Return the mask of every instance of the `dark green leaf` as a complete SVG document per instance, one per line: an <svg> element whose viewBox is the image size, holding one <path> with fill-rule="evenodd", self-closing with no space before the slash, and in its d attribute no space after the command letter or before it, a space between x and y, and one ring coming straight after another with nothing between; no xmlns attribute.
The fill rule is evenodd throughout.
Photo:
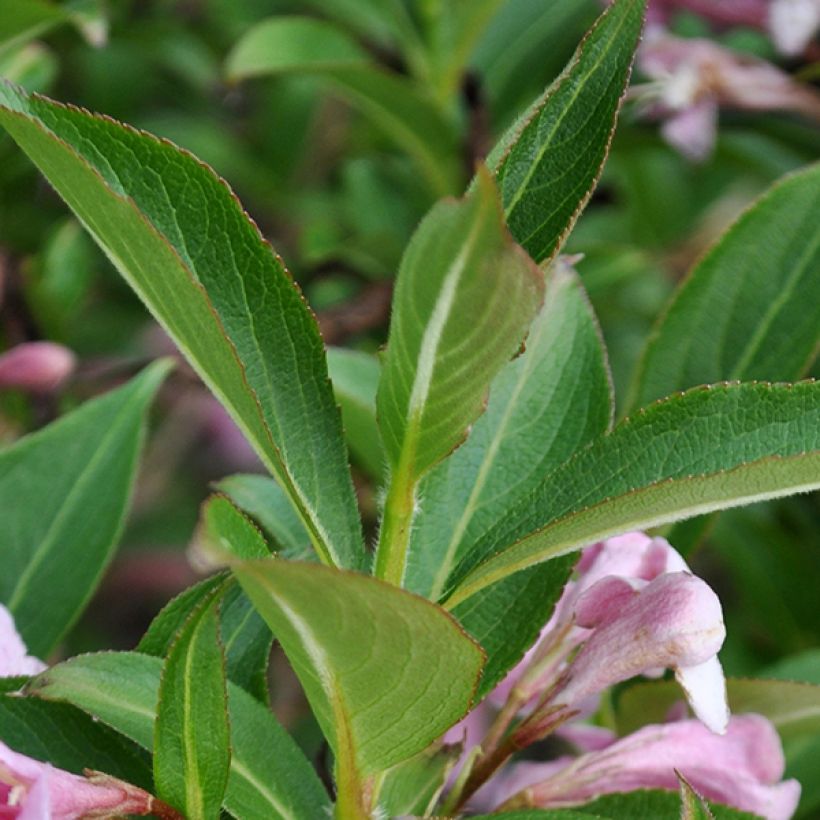
<svg viewBox="0 0 820 820"><path fill-rule="evenodd" d="M150 758L146 752L105 725L95 721L84 712L67 704L49 703L32 698L21 698L17 694L28 678L3 678L0 682L0 740L19 753L50 763L55 766L79 774L86 768L104 772L151 791L153 786Z"/></svg>
<svg viewBox="0 0 820 820"><path fill-rule="evenodd" d="M316 323L279 258L273 253L225 183L192 156L167 143L109 120L23 93L4 83L0 88L0 122L40 168L162 324L225 406L289 495L309 531L316 550L324 561L361 568L366 560L338 412L327 375L323 348Z"/></svg>
<svg viewBox="0 0 820 820"><path fill-rule="evenodd" d="M312 553L309 535L280 486L274 480L261 475L247 474L239 474L222 479L214 485L217 490L226 494L243 511L254 518L272 539L279 554L294 559L308 560Z"/></svg>
<svg viewBox="0 0 820 820"><path fill-rule="evenodd" d="M778 183L739 218L692 271L676 293L648 342L636 381L634 404L640 406L684 388L727 380L795 380L805 374L820 346L820 227L815 216L820 208L820 165L815 165Z"/></svg>
<svg viewBox="0 0 820 820"><path fill-rule="evenodd" d="M0 598L13 613L17 627L33 655L46 656L76 620L95 589L113 553L127 513L144 432L147 409L170 365L160 361L121 388L91 401L43 429L21 439L0 453L0 507L3 511L0 544L4 570L0 578Z"/></svg>
<svg viewBox="0 0 820 820"><path fill-rule="evenodd" d="M804 383L793 385L739 384L697 389L653 405L625 421L546 477L539 487L489 533L476 548L471 562L460 567L460 587L449 602L449 608L489 585L517 571L619 533L651 527L706 512L814 489L820 485L820 384Z"/></svg>
<svg viewBox="0 0 820 820"><path fill-rule="evenodd" d="M311 765L267 708L237 686L228 683L228 693L232 751L231 767L224 807L237 818L272 818L314 820L329 813L328 798ZM162 664L160 659L137 653L110 652L75 657L44 672L28 685L27 693L44 699L68 702L106 723L147 749L152 749L155 714Z"/></svg>
<svg viewBox="0 0 820 820"><path fill-rule="evenodd" d="M645 0L615 0L589 32L562 74L503 137L490 154L487 165L496 172L507 222L513 236L537 262L550 258L557 252L589 198L602 169L614 129L621 100L627 85L642 26Z"/></svg>
<svg viewBox="0 0 820 820"><path fill-rule="evenodd" d="M219 590L204 601L187 619L170 650L163 666L154 731L154 775L158 795L192 820L214 820L218 818L228 779L231 755L224 657L219 631L218 603L220 595Z"/></svg>

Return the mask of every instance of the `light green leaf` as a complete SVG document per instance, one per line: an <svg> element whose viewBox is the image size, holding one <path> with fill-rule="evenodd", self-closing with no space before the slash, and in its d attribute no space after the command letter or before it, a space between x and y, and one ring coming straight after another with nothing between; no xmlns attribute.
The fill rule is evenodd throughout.
<svg viewBox="0 0 820 820"><path fill-rule="evenodd" d="M353 65L366 65L372 62L368 54L356 41L335 25L315 18L292 16L277 16L260 22L248 31L239 41L226 59L225 68L228 77L235 80L249 77L291 72L332 70L337 67Z"/></svg>
<svg viewBox="0 0 820 820"><path fill-rule="evenodd" d="M622 532L654 526L707 512L820 487L820 383L802 383L795 385L739 384L696 389L652 405L626 420L546 477L540 486L486 536L458 572L458 589L448 602L449 609L489 585L517 571Z"/></svg>
<svg viewBox="0 0 820 820"><path fill-rule="evenodd" d="M49 179L231 414L290 497L310 533L315 548L324 561L360 568L366 562L360 526L337 409L328 379L323 348L316 323L284 267L251 222L228 187L209 168L175 146L109 120L38 97L29 97L4 83L0 87L0 122Z"/></svg>
<svg viewBox="0 0 820 820"><path fill-rule="evenodd" d="M235 46L226 61L226 75L233 81L288 73L313 74L331 82L334 88L366 115L403 149L418 162L434 194L440 196L455 193L461 184L454 129L424 89L405 77L385 71L368 61L364 52L342 32L329 23L304 18L276 17L262 22L248 31Z"/></svg>
<svg viewBox="0 0 820 820"><path fill-rule="evenodd" d="M563 263L548 277L545 304L530 329L524 353L504 368L491 385L488 409L478 420L466 442L422 480L420 488L421 508L413 524L408 561L407 587L434 600L441 595L450 572L478 540L548 473L610 427L612 402L606 357L596 323L577 276ZM518 573L454 609L453 614L486 651L489 658L479 687L479 697L487 693L523 655L547 620L576 559L572 556Z"/></svg>
<svg viewBox="0 0 820 820"><path fill-rule="evenodd" d="M154 732L154 776L158 795L192 820L216 820L220 815L220 809L227 784L231 757L224 656L220 640L218 605L220 595L218 591L202 602L186 621L170 650L163 666Z"/></svg>
<svg viewBox="0 0 820 820"><path fill-rule="evenodd" d="M493 15L505 0L450 0L443 3L427 4L422 11L427 11L430 17L428 23L429 57L431 80L441 101L446 103L456 94L473 48Z"/></svg>
<svg viewBox="0 0 820 820"><path fill-rule="evenodd" d="M271 552L262 534L250 520L226 496L212 495L201 505L200 517L189 548L189 553L193 560L208 568L221 567L234 559L246 560L269 557Z"/></svg>
<svg viewBox="0 0 820 820"><path fill-rule="evenodd" d="M308 560L312 554L309 535L293 508L284 492L275 480L261 475L249 474L236 474L222 479L214 485L215 489L225 494L242 510L253 518L272 539L277 552L288 558Z"/></svg>
<svg viewBox="0 0 820 820"><path fill-rule="evenodd" d="M27 677L5 677L0 679L0 740L14 751L79 775L87 768L106 773L150 791L153 787L150 758L146 752L105 725L94 721L85 713L67 704L50 703L32 698L19 698L20 689L28 681Z"/></svg>
<svg viewBox="0 0 820 820"><path fill-rule="evenodd" d="M589 812L592 816L612 820L681 820L681 800L679 794L671 791L649 790L637 790L632 792L608 794L580 807L580 811ZM709 808L717 820L759 820L758 816L716 803L710 803ZM507 815L504 820L510 820Z"/></svg>
<svg viewBox="0 0 820 820"><path fill-rule="evenodd" d="M100 580L120 536L129 505L148 407L170 366L165 360L148 368L125 386L87 403L43 429L19 440L0 453L0 507L3 511L0 544L4 570L0 575L0 600L9 608L31 653L44 658L76 621Z"/></svg>
<svg viewBox="0 0 820 820"><path fill-rule="evenodd" d="M612 397L606 357L595 319L577 275L565 264L554 268L548 277L545 302L530 329L524 352L504 367L492 383L486 412L477 420L466 442L422 479L419 491L422 506L412 524L406 587L435 601L442 593L448 576L470 548L505 514L540 483L542 477L560 465L582 447L608 430L612 416Z"/></svg>
<svg viewBox="0 0 820 820"><path fill-rule="evenodd" d="M489 155L488 166L496 173L507 222L513 236L538 263L556 254L586 204L600 175L614 130L621 100L627 85L642 26L645 0L615 0L589 32L562 74L507 132Z"/></svg>
<svg viewBox="0 0 820 820"><path fill-rule="evenodd" d="M4 0L3 7L3 12L0 16L0 53L19 45L39 36L55 26L65 22L68 18L65 10L44 0Z"/></svg>
<svg viewBox="0 0 820 820"><path fill-rule="evenodd" d="M340 800L355 798L367 776L391 767L422 750L468 712L483 663L483 652L444 611L432 603L370 577L309 564L271 559L237 564L233 569L244 589L273 630L291 662L336 757Z"/></svg>
<svg viewBox="0 0 820 820"><path fill-rule="evenodd" d="M432 813L439 796L446 785L448 776L458 762L463 750L461 745L442 746L435 744L422 752L387 771L380 787L378 800L379 810L385 817L426 817Z"/></svg>
<svg viewBox="0 0 820 820"><path fill-rule="evenodd" d="M636 379L634 405L643 405L681 389L724 380L793 380L803 376L820 349L820 226L815 216L820 209L820 165L815 165L778 183L739 218L688 276L675 295L649 341Z"/></svg>
<svg viewBox="0 0 820 820"><path fill-rule="evenodd" d="M681 812L680 816L681 820L714 820L714 815L704 799L691 785L683 776L680 772L676 772L680 786Z"/></svg>
<svg viewBox="0 0 820 820"><path fill-rule="evenodd" d="M383 450L376 418L376 396L380 373L380 366L377 357L362 352L339 348L328 348L328 365L335 396L341 408L343 424L347 441L353 455L374 480L380 483L384 476L385 467Z"/></svg>
<svg viewBox="0 0 820 820"><path fill-rule="evenodd" d="M518 349L543 298L543 275L511 240L503 224L496 190L487 172L481 172L476 190L462 201L444 201L435 206L419 226L406 251L398 275L387 352L377 398L379 422L391 473L376 565L377 575L401 584L416 483L423 474L463 441L472 422L480 415L491 379Z"/></svg>
<svg viewBox="0 0 820 820"><path fill-rule="evenodd" d="M266 707L238 687L228 683L228 696L232 751L230 775L223 806L237 818L272 818L314 820L329 813L328 797L309 762ZM27 686L26 694L49 700L68 702L97 718L147 749L151 750L162 663L160 659L137 653L109 652L75 657L44 672Z"/></svg>

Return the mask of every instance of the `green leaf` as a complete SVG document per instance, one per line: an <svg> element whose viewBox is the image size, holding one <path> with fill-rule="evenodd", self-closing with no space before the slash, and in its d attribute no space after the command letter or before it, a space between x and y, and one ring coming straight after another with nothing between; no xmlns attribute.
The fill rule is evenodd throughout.
<svg viewBox="0 0 820 820"><path fill-rule="evenodd" d="M260 475L248 474L236 474L222 479L214 485L215 489L225 494L242 510L255 519L273 541L277 552L287 558L308 560L312 554L309 535L293 508L284 492L275 480Z"/></svg>
<svg viewBox="0 0 820 820"><path fill-rule="evenodd" d="M493 15L505 0L450 0L444 3L428 4L424 9L431 18L429 22L429 61L433 84L436 88L438 98L444 102L449 101L456 92L464 76L466 64L477 41Z"/></svg>
<svg viewBox="0 0 820 820"><path fill-rule="evenodd" d="M385 470L384 455L376 418L376 397L381 368L376 357L362 352L338 348L328 348L328 365L335 396L341 408L343 425L351 453L374 480L381 483Z"/></svg>
<svg viewBox="0 0 820 820"><path fill-rule="evenodd" d="M489 820L493 817L503 817L503 820L681 820L681 800L678 794L670 791L650 790L637 790L631 792L606 795L590 803L571 809L540 810L536 809L504 812L499 814L477 816L474 820ZM758 816L711 802L709 806L716 820L759 820Z"/></svg>
<svg viewBox="0 0 820 820"><path fill-rule="evenodd" d="M229 498L219 495L212 495L201 506L200 517L188 552L196 562L200 562L206 567L220 567L234 559L247 560L270 557L271 552L262 534L247 516L238 509Z"/></svg>
<svg viewBox="0 0 820 820"><path fill-rule="evenodd" d="M315 70L319 71L353 65L366 65L372 62L367 52L342 29L331 23L316 18L293 16L277 16L257 23L240 39L226 59L225 70L228 76L234 80L255 76Z"/></svg>
<svg viewBox="0 0 820 820"><path fill-rule="evenodd" d="M187 588L166 604L153 620L137 646L136 651L163 658L166 656L177 637L182 627L194 611L217 590L225 586L231 576L226 571L211 576Z"/></svg>
<svg viewBox="0 0 820 820"><path fill-rule="evenodd" d="M577 275L567 266L557 266L548 277L544 307L531 325L524 352L504 367L492 383L486 412L477 420L466 442L424 478L418 491L422 506L412 525L406 587L435 601L442 593L446 580L456 565L489 529L540 483L540 479L610 427L613 409L606 356L595 319Z"/></svg>
<svg viewBox="0 0 820 820"><path fill-rule="evenodd" d="M132 493L138 457L144 437L146 412L170 365L164 360L151 366L125 386L87 403L45 428L19 440L0 453L0 509L4 510L0 541L4 570L0 577L0 598L13 613L17 627L33 655L46 656L75 622L99 582L120 537Z"/></svg>
<svg viewBox="0 0 820 820"><path fill-rule="evenodd" d="M312 820L329 812L329 800L311 765L267 708L238 687L228 683L228 697L232 752L230 775L223 806L237 818L263 817ZM68 702L97 718L147 749L152 749L155 714L162 667L160 659L137 653L108 652L75 657L44 672L27 685L26 694L49 700Z"/></svg>
<svg viewBox="0 0 820 820"><path fill-rule="evenodd" d="M338 412L327 375L325 357L316 322L278 257L271 250L227 186L211 170L175 146L112 121L38 97L29 97L7 84L0 84L0 122L48 178L228 410L290 497L310 533L321 560L361 568L366 560Z"/></svg>
<svg viewBox="0 0 820 820"><path fill-rule="evenodd" d="M729 678L727 682L727 695L730 708L733 714L753 713L760 714L769 719L784 740L812 739L820 732L820 685L785 680ZM635 684L622 693L618 700L617 717L619 734L627 734L648 723L662 722L670 707L681 699L680 689L671 681L654 681Z"/></svg>
<svg viewBox="0 0 820 820"><path fill-rule="evenodd" d="M424 817L430 815L450 773L458 762L462 751L461 745L442 747L438 743L412 758L388 770L381 785L378 801L380 816L391 817Z"/></svg>
<svg viewBox="0 0 820 820"><path fill-rule="evenodd" d="M543 297L543 275L511 240L504 226L494 185L486 172L481 172L476 190L462 201L444 201L435 206L419 226L405 253L398 276L387 352L377 398L379 421L391 473L376 565L377 574L399 584L402 580L417 480L466 438L469 425L481 414L490 381L519 347Z"/></svg>
<svg viewBox="0 0 820 820"><path fill-rule="evenodd" d="M550 617L577 560L577 555L566 555L506 577L483 591L481 595L472 596L453 608L452 614L487 653L487 662L479 684L476 701L481 700L495 688L535 642Z"/></svg>
<svg viewBox="0 0 820 820"><path fill-rule="evenodd" d="M3 7L3 13L0 17L0 53L19 45L41 35L53 27L66 21L68 17L64 9L44 0L4 0Z"/></svg>
<svg viewBox="0 0 820 820"><path fill-rule="evenodd" d="M538 263L555 255L586 204L600 175L614 130L621 101L627 85L642 26L645 0L615 0L591 29L561 75L503 136L488 158L488 166L496 173L507 223L514 238Z"/></svg>
<svg viewBox="0 0 820 820"><path fill-rule="evenodd" d="M221 585L226 586L220 612L222 633L226 659L226 673L229 680L241 687L266 705L269 697L267 674L273 638L269 628L253 607L247 597L235 583L225 583L226 577L223 573L205 580L183 592L169 603L154 620L136 650L164 658L185 620L212 590Z"/></svg>
<svg viewBox="0 0 820 820"><path fill-rule="evenodd" d="M489 585L517 571L620 533L655 526L706 512L814 489L820 485L820 384L810 382L793 385L744 384L699 388L644 408L547 476L540 486L486 536L458 572L458 589L448 602L449 609Z"/></svg>
<svg viewBox="0 0 820 820"><path fill-rule="evenodd" d="M440 596L450 572L484 534L538 484L542 477L609 428L612 414L611 390L605 353L593 314L577 277L566 265L555 267L548 279L545 303L530 329L524 353L505 367L492 383L487 411L476 422L466 442L424 478L420 487L421 509L414 522L408 560L407 587L434 600ZM490 691L533 643L548 618L576 559L571 557L516 574L457 607L452 613L487 652L488 659L479 688L479 697Z"/></svg>
<svg viewBox="0 0 820 820"><path fill-rule="evenodd" d="M714 820L714 815L705 800L678 771L677 775L680 785L680 791L681 809L680 816L681 820Z"/></svg>
<svg viewBox="0 0 820 820"><path fill-rule="evenodd" d="M104 772L150 791L153 787L150 758L146 752L105 725L96 722L84 712L67 704L49 703L31 698L20 698L19 691L28 678L2 678L0 682L0 740L19 753L43 761L76 774L82 774L84 768Z"/></svg>
<svg viewBox="0 0 820 820"><path fill-rule="evenodd" d="M455 193L461 183L456 154L456 141L452 127L425 91L407 78L380 69L368 61L364 52L345 34L329 23L299 17L275 17L257 24L240 39L226 60L226 74L232 82L254 77L294 73L315 75L329 81L335 89L356 106L411 156L415 158L426 177L432 191L438 196Z"/></svg>
<svg viewBox="0 0 820 820"><path fill-rule="evenodd" d="M220 595L218 590L204 601L187 620L170 650L163 666L154 732L154 774L158 795L193 820L212 820L218 818L228 779L231 755L224 656L220 641L218 605Z"/></svg>
<svg viewBox="0 0 820 820"><path fill-rule="evenodd" d="M487 174L482 174L475 194L459 202L445 201L434 207L419 227L406 251L398 276L387 352L377 398L379 420L391 468L417 478L463 441L468 427L480 414L490 380L519 347L543 296L543 276L511 242L503 224L496 191Z"/></svg>
<svg viewBox="0 0 820 820"><path fill-rule="evenodd" d="M681 820L681 800L679 794L670 791L650 790L638 790L631 792L606 795L578 808L597 817L609 818L611 820ZM722 805L710 802L709 806L716 820L759 820L758 816ZM505 814L505 820L510 820L509 816Z"/></svg>
<svg viewBox="0 0 820 820"><path fill-rule="evenodd" d="M336 756L340 799L357 794L365 777L388 768L421 751L469 710L483 663L483 652L442 609L428 601L370 577L309 564L271 559L237 564L232 568L246 592L274 631L303 686L315 714Z"/></svg>
<svg viewBox="0 0 820 820"><path fill-rule="evenodd" d="M648 342L636 380L634 404L642 405L690 386L728 380L794 380L804 375L820 348L820 227L815 215L820 209L820 165L815 165L778 183L739 218L687 277L674 296Z"/></svg>

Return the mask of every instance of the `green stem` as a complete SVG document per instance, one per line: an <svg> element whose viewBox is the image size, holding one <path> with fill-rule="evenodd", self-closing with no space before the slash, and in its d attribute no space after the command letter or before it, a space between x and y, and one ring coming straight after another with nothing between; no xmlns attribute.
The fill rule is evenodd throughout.
<svg viewBox="0 0 820 820"><path fill-rule="evenodd" d="M385 504L374 570L376 577L398 586L402 586L406 565L406 561L415 506L415 484L410 478L410 471L399 464L391 479Z"/></svg>

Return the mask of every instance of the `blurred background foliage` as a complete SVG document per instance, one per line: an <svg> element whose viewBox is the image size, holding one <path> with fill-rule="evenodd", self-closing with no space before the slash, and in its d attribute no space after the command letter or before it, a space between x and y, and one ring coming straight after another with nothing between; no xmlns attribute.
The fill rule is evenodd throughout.
<svg viewBox="0 0 820 820"><path fill-rule="evenodd" d="M422 215L440 195L459 195L492 142L558 74L601 7L596 0L119 0L52 3L43 0L0 0L0 74L30 89L115 117L186 147L225 177L294 275L317 314L327 343L372 355L386 340L391 284L404 246ZM676 283L740 210L779 177L820 157L818 121L773 111L722 110L716 149L698 163L672 149L639 105L627 100L601 183L564 251L584 255L577 265L606 337L619 406L623 409L639 352ZM0 135L0 349L40 338L62 343L78 354L78 367L58 391L45 394L0 390L0 442L12 440L79 402L118 383L170 346L138 301L6 134ZM118 558L88 616L75 632L66 653L102 646L132 647L156 609L194 578L184 553L209 485L227 474L260 470L249 448L191 373L181 366L161 394L132 517ZM820 512L816 495L750 507L674 531L672 539L722 595L729 636L722 656L729 675L779 674L790 662L801 678L820 683ZM356 484L367 521L375 523L381 466L371 424L374 360L338 355L334 369L353 451ZM800 56L781 57L760 28L715 23L684 8L666 18L671 31L683 37L707 37L732 49L772 61L808 84L820 77L820 49L815 41ZM243 78L255 47L249 32L273 17L278 51L261 76ZM275 699L281 714L293 708L291 691L281 682Z"/></svg>

